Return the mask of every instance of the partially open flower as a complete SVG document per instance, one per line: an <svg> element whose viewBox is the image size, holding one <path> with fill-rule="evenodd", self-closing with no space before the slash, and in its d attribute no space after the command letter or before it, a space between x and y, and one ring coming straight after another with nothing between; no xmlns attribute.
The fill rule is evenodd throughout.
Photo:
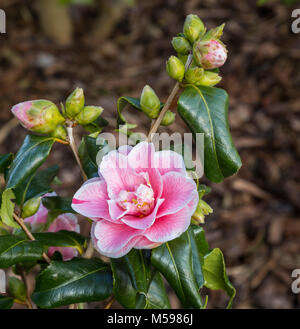
<svg viewBox="0 0 300 329"><path fill-rule="evenodd" d="M226 48L218 39L212 39L207 41L199 41L194 44L193 53L194 59L197 64L205 69L212 69L220 67L224 64L227 58L227 52Z"/></svg>
<svg viewBox="0 0 300 329"><path fill-rule="evenodd" d="M120 147L118 151L111 151L103 159L99 168L99 178L90 179L77 191L72 200L72 209L94 221L91 234L94 245L101 254L115 258L125 255L133 248L140 249L151 249L178 237L187 230L191 222L191 216L195 212L199 198L196 184L187 174L182 156L172 151L155 152L154 144L142 142L132 148L128 146Z"/></svg>
<svg viewBox="0 0 300 329"><path fill-rule="evenodd" d="M80 227L78 224L77 216L71 213L66 213L60 215L54 220L46 231L49 232L57 232L63 230L74 231L78 233L80 232ZM25 219L24 222L30 225L32 231L35 232L43 231L47 223L48 215L48 210L41 202L38 211L32 216ZM48 250L48 254L51 258L55 251L59 251L62 255L64 261L69 260L78 255L78 253L76 249L69 247L50 247ZM56 193L49 193L43 196L46 197L56 196Z"/></svg>
<svg viewBox="0 0 300 329"><path fill-rule="evenodd" d="M45 134L51 133L55 130L58 125L63 123L64 119L55 104L47 100L35 100L31 101L28 101L21 103L15 105L11 110L14 115L18 118L20 122L25 128L34 132Z"/></svg>

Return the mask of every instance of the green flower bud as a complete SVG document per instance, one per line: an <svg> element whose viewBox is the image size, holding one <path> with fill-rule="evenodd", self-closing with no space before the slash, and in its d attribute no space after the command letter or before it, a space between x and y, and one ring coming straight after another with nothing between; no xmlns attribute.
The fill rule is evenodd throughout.
<svg viewBox="0 0 300 329"><path fill-rule="evenodd" d="M195 84L199 84L199 81L201 81L201 79L204 73L204 69L202 68L196 67L192 67L187 70L185 74L185 79L188 83Z"/></svg>
<svg viewBox="0 0 300 329"><path fill-rule="evenodd" d="M173 47L177 53L185 55L190 53L188 52L190 52L192 48L189 42L186 38L178 36L179 37L175 37L172 39L172 43Z"/></svg>
<svg viewBox="0 0 300 329"><path fill-rule="evenodd" d="M167 126L172 124L175 120L175 113L169 110L165 113L165 114L161 122L162 127L163 126Z"/></svg>
<svg viewBox="0 0 300 329"><path fill-rule="evenodd" d="M191 14L187 16L185 21L183 30L184 34L188 40L192 43L196 41L197 39L203 35L205 31L205 27L203 23L200 18L196 15L193 15Z"/></svg>
<svg viewBox="0 0 300 329"><path fill-rule="evenodd" d="M211 86L211 87L215 85L220 82L222 78L216 73L214 72L208 71L204 71L204 73L200 79L197 83L199 85L207 86Z"/></svg>
<svg viewBox="0 0 300 329"><path fill-rule="evenodd" d="M103 108L102 107L94 106L87 106L83 108L83 109L75 118L75 119L79 124L83 125L87 125L91 123L97 119L101 114L103 112Z"/></svg>
<svg viewBox="0 0 300 329"><path fill-rule="evenodd" d="M51 137L52 136L59 139L64 140L68 139L67 138L67 134L66 130L62 125L58 125L55 130L51 133Z"/></svg>
<svg viewBox="0 0 300 329"><path fill-rule="evenodd" d="M220 39L223 34L223 30L224 30L225 25L223 22L223 24L217 27L210 30L207 34L209 34L211 38L213 38ZM205 38L207 36L204 36L204 40Z"/></svg>
<svg viewBox="0 0 300 329"><path fill-rule="evenodd" d="M158 97L152 88L148 85L146 85L143 89L140 99L140 104L143 111L149 118L154 119L158 117L160 110L160 101Z"/></svg>
<svg viewBox="0 0 300 329"><path fill-rule="evenodd" d="M83 109L85 100L84 95L83 89L79 88L76 88L68 97L66 101L66 113L69 118L73 118L78 114L79 114L82 109Z"/></svg>
<svg viewBox="0 0 300 329"><path fill-rule="evenodd" d="M192 217L192 223L195 224L203 224L204 222L205 216L213 212L213 210L204 200L200 199L195 212Z"/></svg>
<svg viewBox="0 0 300 329"><path fill-rule="evenodd" d="M32 198L26 201L23 206L21 216L23 218L25 218L33 216L38 210L40 206L41 197L37 197L39 198Z"/></svg>
<svg viewBox="0 0 300 329"><path fill-rule="evenodd" d="M166 68L168 73L170 77L180 82L183 80L184 75L185 71L185 67L181 60L175 56L171 56L167 62Z"/></svg>
<svg viewBox="0 0 300 329"><path fill-rule="evenodd" d="M64 119L55 104L50 101L46 100L34 100L21 103L14 106L11 111L19 120L24 127L31 131L44 134L48 134L52 132L56 129L56 126L64 122Z"/></svg>

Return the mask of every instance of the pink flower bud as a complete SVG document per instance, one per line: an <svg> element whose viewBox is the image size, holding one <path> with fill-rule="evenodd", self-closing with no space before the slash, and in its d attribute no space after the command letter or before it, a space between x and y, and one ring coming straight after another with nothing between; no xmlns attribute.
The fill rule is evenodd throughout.
<svg viewBox="0 0 300 329"><path fill-rule="evenodd" d="M201 66L205 69L212 69L220 67L224 64L227 58L227 49L220 41L215 39L210 40L197 42L194 46L193 53L194 58L197 64Z"/></svg>
<svg viewBox="0 0 300 329"><path fill-rule="evenodd" d="M38 133L47 134L52 132L56 129L57 125L63 123L64 119L55 104L49 101L45 100L34 100L21 103L14 106L11 111L19 120L22 125L27 129Z"/></svg>

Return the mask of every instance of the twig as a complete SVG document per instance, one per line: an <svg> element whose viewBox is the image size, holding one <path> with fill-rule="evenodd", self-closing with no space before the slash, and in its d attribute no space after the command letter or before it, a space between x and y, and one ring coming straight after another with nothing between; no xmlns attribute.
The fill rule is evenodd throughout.
<svg viewBox="0 0 300 329"><path fill-rule="evenodd" d="M77 163L79 167L84 181L85 181L88 179L84 171L78 154L76 145L73 134L73 127L68 126L66 127L67 131L69 140L69 144L72 150Z"/></svg>
<svg viewBox="0 0 300 329"><path fill-rule="evenodd" d="M94 250L93 244L91 239L88 244L88 246L83 256L83 258L90 259L92 257Z"/></svg>
<svg viewBox="0 0 300 329"><path fill-rule="evenodd" d="M158 117L152 126L149 132L147 139L148 142L151 142L153 138L154 135L159 127L164 116L169 109L178 92L180 89L180 84L177 82L174 87L159 115ZM191 63L193 58L192 54L190 54L185 65L185 70L188 68Z"/></svg>
<svg viewBox="0 0 300 329"><path fill-rule="evenodd" d="M105 309L110 309L113 304L115 300L114 296L112 296L107 303L104 308Z"/></svg>
<svg viewBox="0 0 300 329"><path fill-rule="evenodd" d="M28 229L24 223L23 219L18 216L14 213L13 212L13 216L15 220L20 226L26 235L30 240L35 241L35 239L31 232ZM46 253L43 253L42 255L45 261L49 264L51 263L51 259L48 257Z"/></svg>

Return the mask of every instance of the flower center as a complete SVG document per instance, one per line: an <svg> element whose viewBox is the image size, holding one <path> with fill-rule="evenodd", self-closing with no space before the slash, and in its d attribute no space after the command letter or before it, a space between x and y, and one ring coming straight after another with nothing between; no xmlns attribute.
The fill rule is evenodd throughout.
<svg viewBox="0 0 300 329"><path fill-rule="evenodd" d="M123 190L119 193L117 200L118 205L125 210L129 210L128 213L129 214L143 217L152 211L154 203L154 193L150 185L141 184L134 192Z"/></svg>

